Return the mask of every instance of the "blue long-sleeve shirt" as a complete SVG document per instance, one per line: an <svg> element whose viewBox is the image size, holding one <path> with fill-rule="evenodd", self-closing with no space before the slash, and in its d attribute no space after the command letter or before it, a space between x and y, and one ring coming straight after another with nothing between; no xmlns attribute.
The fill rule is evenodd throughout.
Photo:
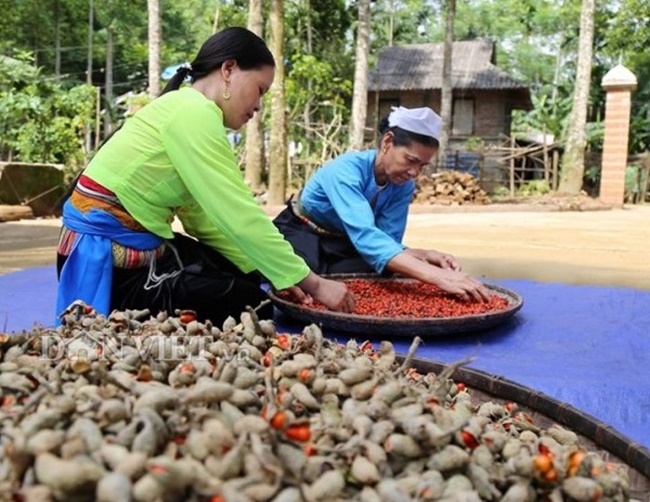
<svg viewBox="0 0 650 502"><path fill-rule="evenodd" d="M412 199L415 188L415 181L410 181L402 185L393 184L389 182L381 188L377 185L374 174L374 164L376 156L376 149L359 152L348 152L325 164L308 180L300 195L300 207L312 221L326 229L343 233L347 235L359 253L378 273L382 272L389 261L406 248L401 244L405 231L409 205Z"/></svg>

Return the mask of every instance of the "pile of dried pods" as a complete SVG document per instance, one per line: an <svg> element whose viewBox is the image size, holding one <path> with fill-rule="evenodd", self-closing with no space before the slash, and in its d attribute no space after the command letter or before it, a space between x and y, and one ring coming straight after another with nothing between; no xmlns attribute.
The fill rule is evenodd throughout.
<svg viewBox="0 0 650 502"><path fill-rule="evenodd" d="M63 316L63 325L56 329L34 328L29 334L0 336L0 500L36 501L270 501L276 502L345 500L378 501L629 501L627 468L606 462L597 453L584 450L575 433L557 426L542 430L514 406L489 402L473 405L469 391L449 378L453 371L422 375L408 368L418 340L402 365L398 363L390 342L340 345L324 338L317 326L307 326L301 335L278 334L270 321L259 321L252 309L242 314L240 324L230 317L221 329L195 320L191 311L153 317L146 311L115 311L107 318L78 303Z"/></svg>

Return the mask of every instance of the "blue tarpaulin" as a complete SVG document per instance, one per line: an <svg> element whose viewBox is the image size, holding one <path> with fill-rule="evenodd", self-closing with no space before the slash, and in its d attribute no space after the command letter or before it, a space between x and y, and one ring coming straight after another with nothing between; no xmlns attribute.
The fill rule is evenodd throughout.
<svg viewBox="0 0 650 502"><path fill-rule="evenodd" d="M626 288L595 286L581 286L520 280L488 281L513 290L524 297L524 306L510 321L494 329L446 337L427 338L417 353L418 357L444 362L455 362L470 356L476 357L469 367L498 375L567 403L611 426L622 434L646 447L650 446L650 292ZM9 332L31 329L35 322L48 327L52 324L55 304L56 276L54 267L41 267L0 276L0 331ZM279 313L275 320L281 330L300 331L303 326ZM402 338L392 340L399 353L406 353L412 340ZM344 342L349 337L341 333L325 333ZM365 340L367 336L361 335L354 338Z"/></svg>

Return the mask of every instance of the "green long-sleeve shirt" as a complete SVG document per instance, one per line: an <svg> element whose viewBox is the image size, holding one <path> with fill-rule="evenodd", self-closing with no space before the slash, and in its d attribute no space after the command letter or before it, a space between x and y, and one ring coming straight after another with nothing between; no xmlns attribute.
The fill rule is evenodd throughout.
<svg viewBox="0 0 650 502"><path fill-rule="evenodd" d="M298 283L308 275L309 269L303 260L298 257L254 199L242 176L227 138L221 110L197 90L187 87L161 96L136 113L96 154L86 168L85 174L115 193L128 212L149 231L163 238L173 238L171 223L177 214L186 232L215 249L233 262L245 273L258 270L279 290Z"/></svg>

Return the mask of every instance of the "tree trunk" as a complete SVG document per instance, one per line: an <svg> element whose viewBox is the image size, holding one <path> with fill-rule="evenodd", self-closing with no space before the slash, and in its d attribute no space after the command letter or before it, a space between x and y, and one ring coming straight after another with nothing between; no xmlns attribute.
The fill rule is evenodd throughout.
<svg viewBox="0 0 650 502"><path fill-rule="evenodd" d="M446 0L445 27L445 36L443 52L443 62L441 96L441 108L440 112L442 123L439 151L438 152L438 166L444 169L446 165L447 152L449 148L449 138L451 134L452 126L453 102L452 63L452 58L454 35L454 30L456 7L456 0Z"/></svg>
<svg viewBox="0 0 650 502"><path fill-rule="evenodd" d="M55 80L57 83L60 82L61 76L61 33L60 8L59 0L55 0L54 6L55 24Z"/></svg>
<svg viewBox="0 0 650 502"><path fill-rule="evenodd" d="M582 187L584 174L584 155L586 147L586 126L590 85L593 45L595 0L582 0L580 24L579 47L578 62L572 109L569 121L565 151L563 155L559 192L578 195Z"/></svg>
<svg viewBox="0 0 650 502"><path fill-rule="evenodd" d="M280 205L284 203L286 195L287 171L287 150L285 96L284 67L284 52L283 0L271 0L270 23L270 48L276 62L275 80L271 89L271 126L268 205Z"/></svg>
<svg viewBox="0 0 650 502"><path fill-rule="evenodd" d="M262 176L264 165L264 147L263 134L262 111L260 110L247 124L245 138L245 180L253 190L259 190L262 186ZM249 5L248 28L257 35L262 36L263 30L263 4L262 0L249 0Z"/></svg>
<svg viewBox="0 0 650 502"><path fill-rule="evenodd" d="M354 82L351 125L350 138L350 149L355 150L361 150L363 147L367 108L368 68L368 62L370 35L370 0L358 0L358 11L359 21L357 31L355 73Z"/></svg>
<svg viewBox="0 0 650 502"><path fill-rule="evenodd" d="M159 94L160 90L161 56L161 44L162 32L161 23L160 0L147 0L148 14L148 91L150 95L155 97Z"/></svg>
<svg viewBox="0 0 650 502"><path fill-rule="evenodd" d="M111 9L107 30L106 51L105 76L105 93L104 100L105 104L104 123L104 137L108 136L112 129L113 92L113 87L114 43L114 17ZM113 0L109 1L111 8Z"/></svg>
<svg viewBox="0 0 650 502"><path fill-rule="evenodd" d="M86 81L87 85L92 85L93 57L93 45L94 23L94 0L89 0L88 22L87 43L87 60ZM87 155L91 152L92 146L92 139L91 124L87 123L85 127L85 150Z"/></svg>

